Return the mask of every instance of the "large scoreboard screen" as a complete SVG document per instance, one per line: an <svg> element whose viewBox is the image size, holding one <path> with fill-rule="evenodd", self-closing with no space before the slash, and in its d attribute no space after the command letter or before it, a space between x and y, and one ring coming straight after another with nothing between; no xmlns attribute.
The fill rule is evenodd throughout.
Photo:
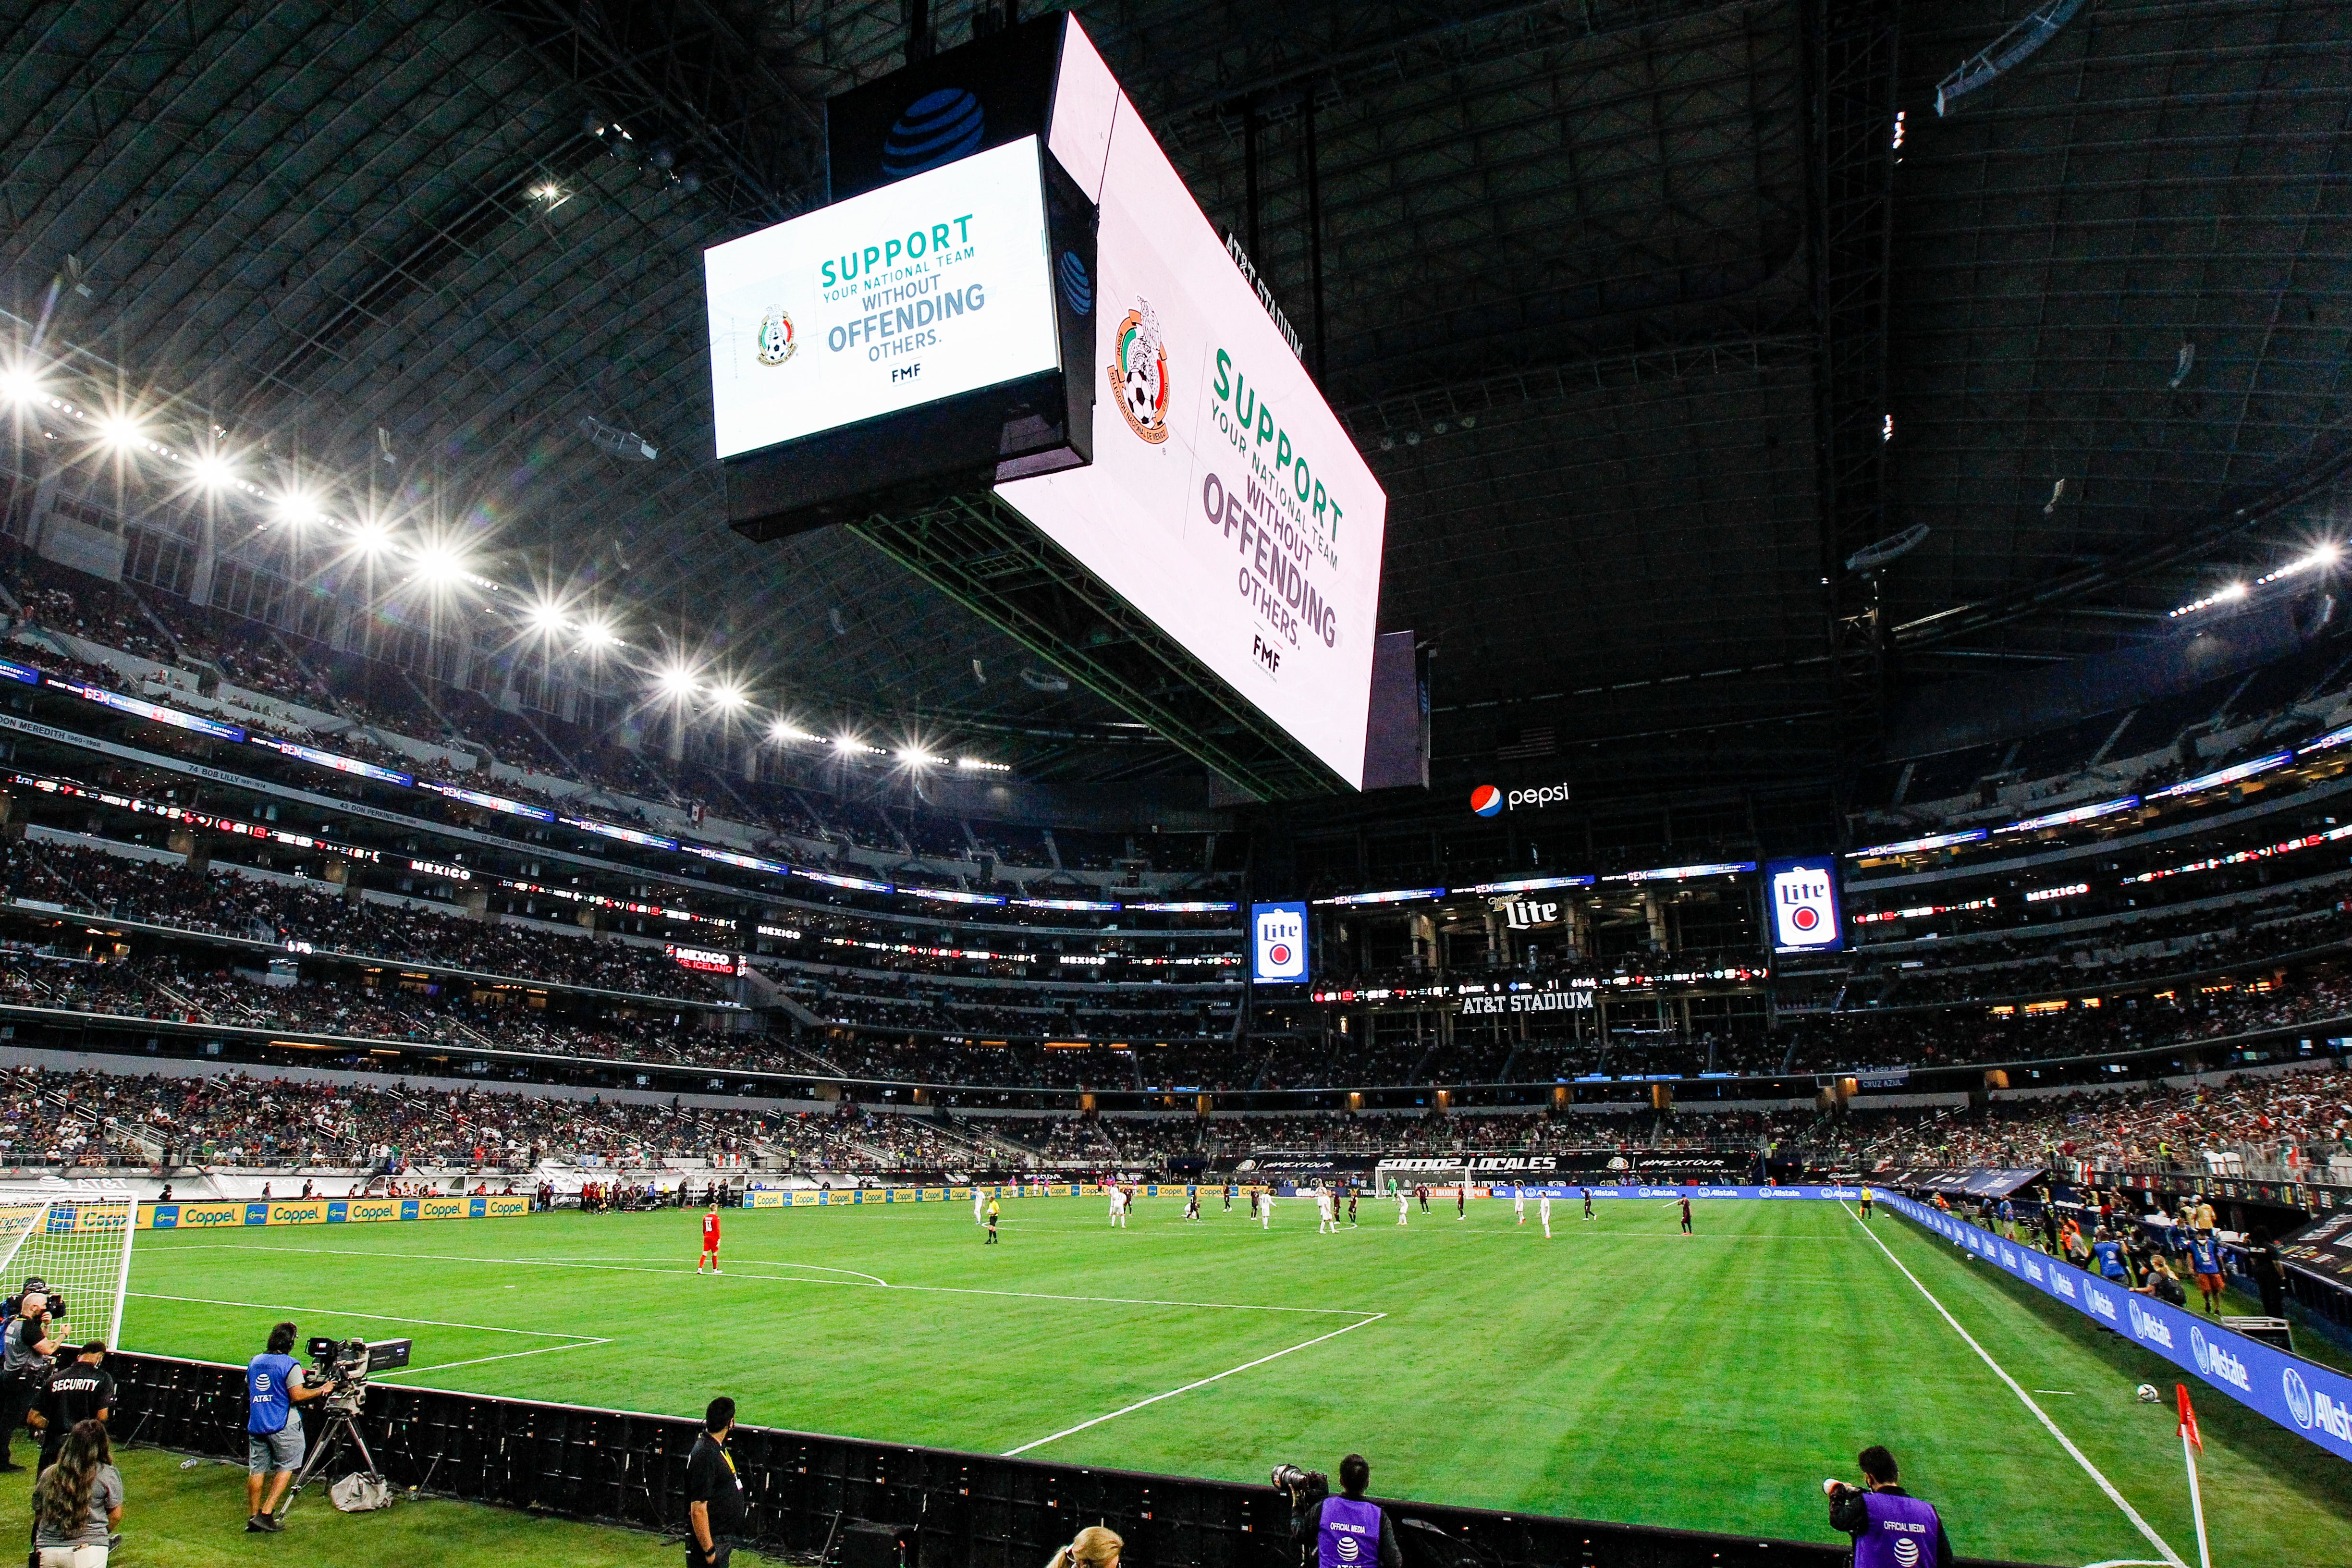
<svg viewBox="0 0 2352 1568"><path fill-rule="evenodd" d="M1038 142L1026 137L709 249L704 253L718 457L730 458L1055 368L1058 353Z"/></svg>
<svg viewBox="0 0 2352 1568"><path fill-rule="evenodd" d="M997 492L1351 785L1362 788L1385 521L1385 493L1160 146L1074 19L1064 37L1047 147L1098 207L1094 443L1091 465L1000 486Z"/></svg>

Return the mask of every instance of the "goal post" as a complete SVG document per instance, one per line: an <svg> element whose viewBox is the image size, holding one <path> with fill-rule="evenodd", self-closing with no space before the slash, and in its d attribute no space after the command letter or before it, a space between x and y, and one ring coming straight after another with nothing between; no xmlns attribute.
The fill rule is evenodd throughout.
<svg viewBox="0 0 2352 1568"><path fill-rule="evenodd" d="M0 1188L0 1294L14 1295L26 1279L38 1277L66 1305L65 1321L76 1340L102 1336L109 1347L119 1350L135 1224L136 1195L118 1184L89 1183L41 1188Z"/></svg>

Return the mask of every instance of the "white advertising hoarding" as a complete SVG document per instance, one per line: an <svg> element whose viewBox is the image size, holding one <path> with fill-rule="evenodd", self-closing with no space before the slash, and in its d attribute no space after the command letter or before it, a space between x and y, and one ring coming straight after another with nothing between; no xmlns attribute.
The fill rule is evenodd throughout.
<svg viewBox="0 0 2352 1568"><path fill-rule="evenodd" d="M1038 143L1026 137L708 249L705 259L717 457L724 458L1058 367L1058 354Z"/></svg>
<svg viewBox="0 0 2352 1568"><path fill-rule="evenodd" d="M1049 148L1100 209L1095 285L1097 395L1091 466L998 486L1000 495L1355 788L1361 788L1385 521L1385 494L1167 159L1073 19L1064 37Z"/></svg>

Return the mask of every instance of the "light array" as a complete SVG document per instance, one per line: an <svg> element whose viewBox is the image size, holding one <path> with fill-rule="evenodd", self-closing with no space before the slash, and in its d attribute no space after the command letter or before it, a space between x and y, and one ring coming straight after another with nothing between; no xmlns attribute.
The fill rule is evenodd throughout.
<svg viewBox="0 0 2352 1568"><path fill-rule="evenodd" d="M2305 553L2258 577L2251 584L2236 580L2210 594L2168 612L2168 619L2180 618L2221 605L2245 600L2252 590L2299 574L2336 565L2342 557L2342 547L2333 541L2323 542Z"/></svg>
<svg viewBox="0 0 2352 1568"><path fill-rule="evenodd" d="M336 536L352 556L395 564L409 586L441 595L469 587L485 598L484 612L507 620L516 633L546 643L569 643L569 652L598 659L633 650L611 609L573 605L539 593L520 591L485 575L456 540L422 535L404 539L383 518L367 515L338 516L329 510L322 486L257 482L236 454L217 447L192 453L169 443L161 420L131 408L100 413L64 397L40 368L21 363L0 368L0 394L22 410L79 426L76 434L126 458L147 461L188 489L251 504L258 526ZM697 702L723 721L733 721L752 708L752 695L740 683L724 677L706 679L698 668L670 658L644 670L653 698L681 708ZM895 752L897 764L913 770L950 765L950 759L909 744ZM832 742L838 755L866 760L893 757L892 750L851 738ZM779 743L821 740L778 716L767 726L767 739ZM951 765L964 772L1011 773L1011 764L959 756ZM552 201L564 194L548 185L533 196Z"/></svg>

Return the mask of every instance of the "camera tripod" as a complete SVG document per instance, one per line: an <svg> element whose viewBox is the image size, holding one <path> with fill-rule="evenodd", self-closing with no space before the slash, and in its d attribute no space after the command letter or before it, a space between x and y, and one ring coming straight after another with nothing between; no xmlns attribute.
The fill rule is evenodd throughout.
<svg viewBox="0 0 2352 1568"><path fill-rule="evenodd" d="M306 1486L341 1451L346 1441L356 1448L366 1470L373 1472L378 1469L356 1424L357 1410L345 1408L331 1411L292 1481L289 1492L278 1510L278 1518L289 1511Z"/></svg>

